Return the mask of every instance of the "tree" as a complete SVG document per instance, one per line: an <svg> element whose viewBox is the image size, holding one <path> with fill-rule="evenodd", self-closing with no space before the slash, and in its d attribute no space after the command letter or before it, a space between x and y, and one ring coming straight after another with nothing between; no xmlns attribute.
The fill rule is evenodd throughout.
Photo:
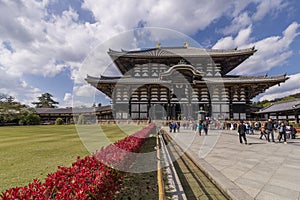
<svg viewBox="0 0 300 200"><path fill-rule="evenodd" d="M19 124L22 125L39 125L40 123L40 119L39 115L35 114L37 113L29 112L31 113L24 113L23 117L20 119Z"/></svg>
<svg viewBox="0 0 300 200"><path fill-rule="evenodd" d="M64 123L63 119L58 117L57 119L56 117L55 124L56 125L63 125Z"/></svg>
<svg viewBox="0 0 300 200"><path fill-rule="evenodd" d="M59 104L60 103L55 101L51 98L53 97L52 95L48 93L45 93L43 94L39 97L37 97L39 101L37 102L33 102L31 103L36 105L36 108L52 108L56 107L55 104Z"/></svg>
<svg viewBox="0 0 300 200"><path fill-rule="evenodd" d="M19 120L22 116L22 112L25 110L26 106L21 104L21 103L13 101L15 100L15 98L6 94L2 94L1 92L0 97L0 124L17 124Z"/></svg>

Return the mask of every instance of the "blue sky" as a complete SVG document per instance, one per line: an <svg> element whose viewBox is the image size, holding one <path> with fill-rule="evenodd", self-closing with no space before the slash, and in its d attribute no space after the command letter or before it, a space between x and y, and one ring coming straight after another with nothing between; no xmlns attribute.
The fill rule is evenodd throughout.
<svg viewBox="0 0 300 200"><path fill-rule="evenodd" d="M210 1L198 0L188 0L180 2L170 1L148 0L144 1L132 0L125 1L119 0L112 1L96 0L45 0L0 0L0 93L4 93L14 96L20 102L29 104L43 93L48 92L52 94L62 107L72 106L72 97L76 96L75 105L89 105L94 102L108 105L109 99L85 83L84 79L87 74L98 76L105 70L106 66L100 63L96 66L87 64L87 59L100 45L103 50L103 55L94 54L106 60L104 53L110 47L138 48L133 44L129 45L122 40L116 45L115 40L126 31L139 27L159 27L180 32L188 36L205 48L236 48L240 49L255 46L258 52L232 72L233 74L248 75L266 74L271 75L288 74L290 79L280 86L273 87L255 99L272 99L299 92L300 66L300 2L296 0L287 1L281 0L243 0L239 1L221 0ZM150 47L154 47L156 39L146 44ZM136 34L129 36L134 42ZM162 46L166 44L162 38ZM113 35L115 39L110 39Z"/></svg>

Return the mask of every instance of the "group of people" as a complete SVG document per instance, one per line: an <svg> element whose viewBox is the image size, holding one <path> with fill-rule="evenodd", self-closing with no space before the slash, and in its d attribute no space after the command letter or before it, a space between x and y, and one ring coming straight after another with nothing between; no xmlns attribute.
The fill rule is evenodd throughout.
<svg viewBox="0 0 300 200"><path fill-rule="evenodd" d="M205 120L199 120L198 127L198 132L201 137L202 129L204 132L206 136L208 133L209 120L207 119Z"/></svg>
<svg viewBox="0 0 300 200"><path fill-rule="evenodd" d="M254 134L254 130L260 131L261 134L259 139L263 139L263 136L269 142L275 142L275 131L278 132L278 138L277 138L279 142L283 141L285 144L287 139L295 139L297 131L293 126L283 121L273 121L272 119L268 119L268 121L264 123L258 122L253 122L241 121L238 123L229 122L225 122L223 128L225 128L238 131L240 143L244 143L247 144L247 139L246 134ZM203 131L206 136L208 133L208 128L210 124L210 119L207 117L203 120L196 121L198 120L183 121L183 129L192 129L193 131L197 131L201 137ZM179 121L173 121L169 122L169 126L170 132L179 132L181 125Z"/></svg>
<svg viewBox="0 0 300 200"><path fill-rule="evenodd" d="M278 140L280 143L283 138L284 143L286 143L286 139L295 139L297 131L295 127L292 126L294 125L288 125L290 124L283 122L285 121L274 122L273 123L271 119L268 119L264 126L261 127L261 134L260 138L261 140L264 136L270 143L270 134L271 136L272 142L275 142L274 133L275 130L278 130Z"/></svg>
<svg viewBox="0 0 300 200"><path fill-rule="evenodd" d="M278 141L281 142L282 138L285 145L286 143L286 139L287 139L291 138L295 140L297 131L296 130L293 126L288 124L283 121L278 122L274 121L271 120L273 119L268 119L268 121L261 125L260 128L261 133L260 138L261 139L265 138L268 142L275 142L275 140L274 133L277 129L279 133L278 136ZM246 139L247 129L246 122L242 121L241 120L237 128L239 136L240 143L243 143L243 139L246 145L247 143L247 137Z"/></svg>
<svg viewBox="0 0 300 200"><path fill-rule="evenodd" d="M175 122L171 121L173 122L169 122L169 129L171 134L172 130L175 134L175 132L179 132L180 130L180 122L178 121L179 122Z"/></svg>
<svg viewBox="0 0 300 200"><path fill-rule="evenodd" d="M189 124L185 122L183 122L183 129L187 130L190 126L193 131L198 131L200 137L203 131L206 136L208 133L208 128L210 123L209 118L205 118L204 120L198 120L200 121L195 120L190 122ZM170 123L169 121L169 132L179 132L180 130L180 126L181 126L180 122L171 121Z"/></svg>

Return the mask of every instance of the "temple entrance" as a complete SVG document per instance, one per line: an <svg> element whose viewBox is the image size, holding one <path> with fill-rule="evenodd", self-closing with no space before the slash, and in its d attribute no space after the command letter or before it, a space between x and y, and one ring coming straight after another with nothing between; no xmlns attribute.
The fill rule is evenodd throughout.
<svg viewBox="0 0 300 200"><path fill-rule="evenodd" d="M186 120L191 119L196 117L195 111L197 111L197 109L192 108L194 107L193 104L187 103L181 104L183 103L174 103L169 105L168 119L173 120Z"/></svg>
<svg viewBox="0 0 300 200"><path fill-rule="evenodd" d="M154 120L163 120L167 119L167 106L164 104L151 104L149 110L149 119Z"/></svg>

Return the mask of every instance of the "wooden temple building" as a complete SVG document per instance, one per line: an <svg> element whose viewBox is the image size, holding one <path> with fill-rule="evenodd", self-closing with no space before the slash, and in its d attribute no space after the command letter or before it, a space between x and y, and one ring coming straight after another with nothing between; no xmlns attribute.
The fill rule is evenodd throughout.
<svg viewBox="0 0 300 200"><path fill-rule="evenodd" d="M294 100L287 101L283 102L280 102L274 103L267 107L259 110L259 111L255 113L261 119L266 119L271 118L277 120L290 121L294 121L295 123L299 123L300 117L300 99L296 99Z"/></svg>
<svg viewBox="0 0 300 200"><path fill-rule="evenodd" d="M250 109L251 99L263 92L270 87L284 82L288 79L286 75L272 76L263 75L261 76L249 76L229 75L230 72L251 56L257 51L255 48L222 50L194 48L185 43L185 45L180 47L162 47L159 45L155 48L131 51L117 51L109 49L108 54L122 75L118 76L108 76L102 75L98 77L87 76L86 81L112 99L112 110L114 119L154 119L161 120L198 118L200 114L218 119L246 119L250 118Z"/></svg>
<svg viewBox="0 0 300 200"><path fill-rule="evenodd" d="M64 108L35 108L35 112L39 115L41 120L41 124L55 124L55 119L60 118L63 120L64 124L70 124L74 123L76 124L80 115L84 115L84 123L91 124L98 122L100 120L111 120L112 118L111 106L103 106L99 105L96 107L92 107L74 108L70 107Z"/></svg>

